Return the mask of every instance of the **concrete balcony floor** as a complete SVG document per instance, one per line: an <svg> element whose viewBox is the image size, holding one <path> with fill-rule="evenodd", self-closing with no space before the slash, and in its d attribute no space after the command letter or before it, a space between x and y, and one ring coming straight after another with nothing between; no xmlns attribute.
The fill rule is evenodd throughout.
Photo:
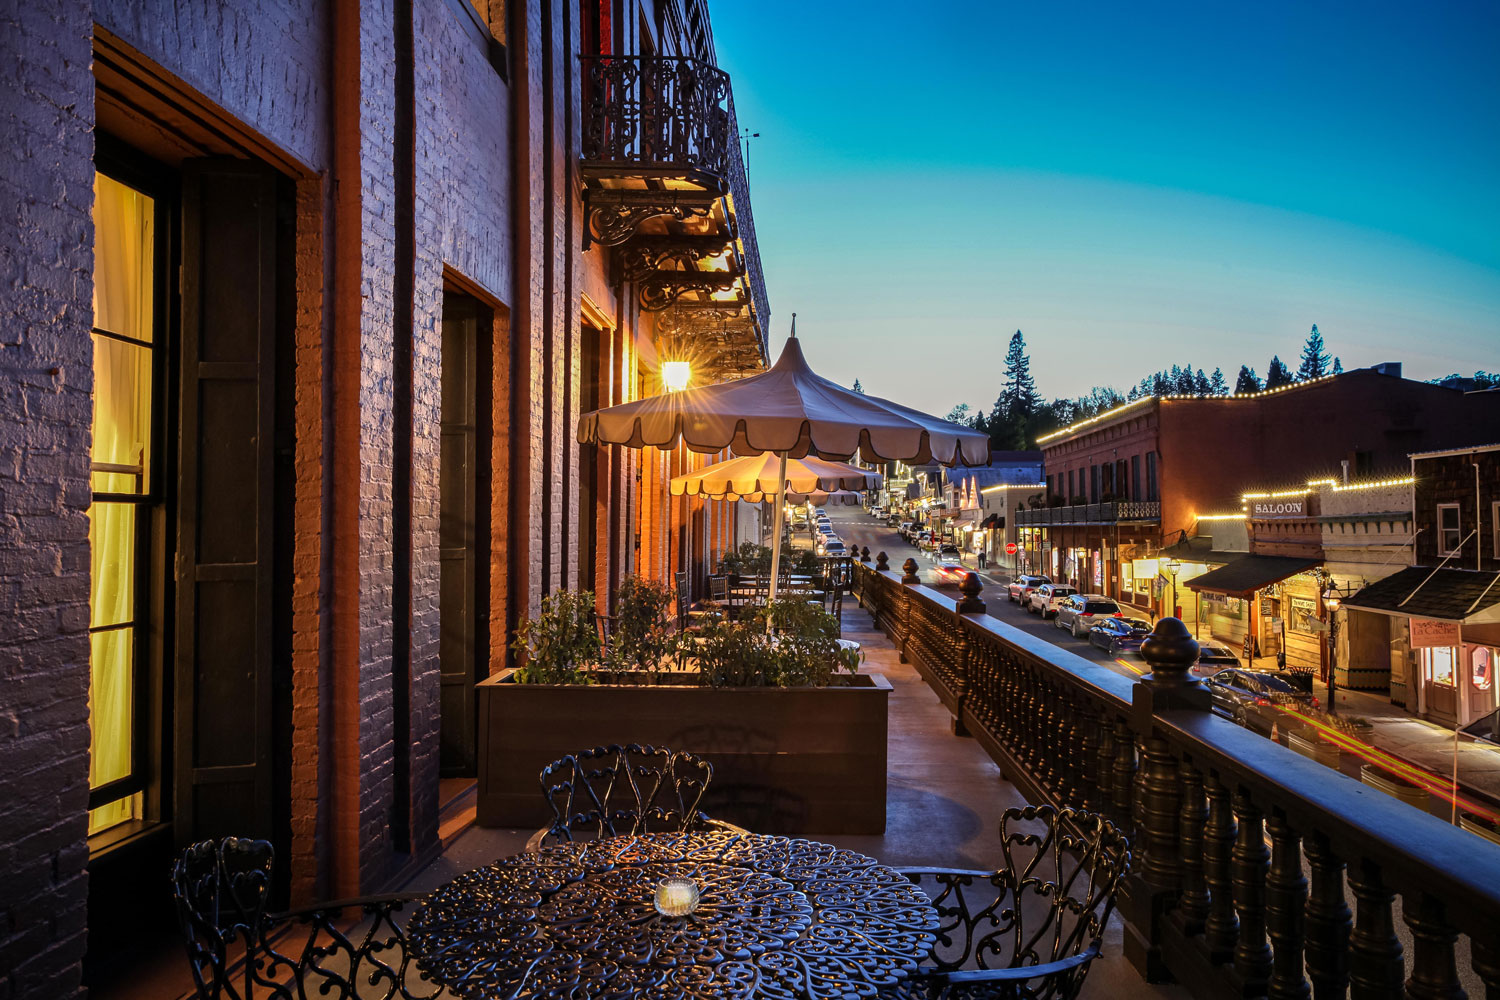
<svg viewBox="0 0 1500 1000"><path fill-rule="evenodd" d="M996 867L1000 862L998 826L1003 810L1027 803L974 740L952 735L949 714L913 668L900 662L890 639L872 626L869 614L850 600L843 612L843 635L862 643L865 656L864 671L883 673L891 683L888 765L888 823L884 836L820 836L813 830L807 836L856 850L893 865L928 865L979 869ZM424 891L434 889L461 873L521 850L532 831L469 828L451 841L443 854L414 878L405 888ZM1179 987L1147 985L1122 954L1122 926L1116 917L1107 931L1103 955L1091 968L1083 993L1087 997L1142 997L1187 998L1190 994Z"/></svg>

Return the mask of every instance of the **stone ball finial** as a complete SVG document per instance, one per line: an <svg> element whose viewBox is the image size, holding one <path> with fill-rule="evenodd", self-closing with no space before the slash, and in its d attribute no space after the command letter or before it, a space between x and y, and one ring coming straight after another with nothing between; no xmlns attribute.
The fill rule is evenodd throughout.
<svg viewBox="0 0 1500 1000"><path fill-rule="evenodd" d="M979 599L983 586L976 572L967 572L959 587L960 592L963 596L956 606L957 612L965 614L972 614L983 613L986 609L985 602Z"/></svg>
<svg viewBox="0 0 1500 1000"><path fill-rule="evenodd" d="M1159 620L1153 630L1144 640L1140 649L1141 655L1151 669L1151 674L1145 679L1152 683L1179 684L1191 682L1191 669L1197 661L1199 653L1199 645L1183 622L1176 617L1166 617Z"/></svg>
<svg viewBox="0 0 1500 1000"><path fill-rule="evenodd" d="M902 566L903 573L902 584L915 584L921 582L918 573L918 565L914 558L908 557L904 562Z"/></svg>

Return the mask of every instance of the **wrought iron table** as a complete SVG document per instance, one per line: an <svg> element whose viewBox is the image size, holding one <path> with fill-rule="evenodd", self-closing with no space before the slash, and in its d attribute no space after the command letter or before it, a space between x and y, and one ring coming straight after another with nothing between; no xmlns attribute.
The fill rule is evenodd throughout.
<svg viewBox="0 0 1500 1000"><path fill-rule="evenodd" d="M818 842L752 834L684 833L618 837L548 846L468 872L438 890L415 911L408 926L409 946L424 974L469 1000L524 998L750 998L851 1000L870 997L909 974L932 949L939 918L927 897L900 874L866 856ZM697 910L685 917L663 917L654 906L655 892L664 879L693 879L702 894Z"/></svg>

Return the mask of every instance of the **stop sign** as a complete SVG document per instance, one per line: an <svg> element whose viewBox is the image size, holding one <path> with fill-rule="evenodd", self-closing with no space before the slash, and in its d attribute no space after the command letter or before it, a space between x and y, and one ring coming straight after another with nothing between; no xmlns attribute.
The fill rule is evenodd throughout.
<svg viewBox="0 0 1500 1000"><path fill-rule="evenodd" d="M1007 542L1005 548L1006 554L1015 554L1018 550L1018 545L1014 542Z"/></svg>

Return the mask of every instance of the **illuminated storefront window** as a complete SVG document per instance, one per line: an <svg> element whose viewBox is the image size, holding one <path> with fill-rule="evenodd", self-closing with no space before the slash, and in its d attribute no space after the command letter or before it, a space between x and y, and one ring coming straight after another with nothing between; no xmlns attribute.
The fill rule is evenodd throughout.
<svg viewBox="0 0 1500 1000"><path fill-rule="evenodd" d="M1455 685L1455 651L1453 647L1434 647L1423 651L1424 666L1426 677L1431 683L1451 687Z"/></svg>
<svg viewBox="0 0 1500 1000"><path fill-rule="evenodd" d="M1473 648L1470 658L1471 682L1476 690L1487 691L1493 686L1494 658L1494 650L1488 647L1479 646Z"/></svg>

